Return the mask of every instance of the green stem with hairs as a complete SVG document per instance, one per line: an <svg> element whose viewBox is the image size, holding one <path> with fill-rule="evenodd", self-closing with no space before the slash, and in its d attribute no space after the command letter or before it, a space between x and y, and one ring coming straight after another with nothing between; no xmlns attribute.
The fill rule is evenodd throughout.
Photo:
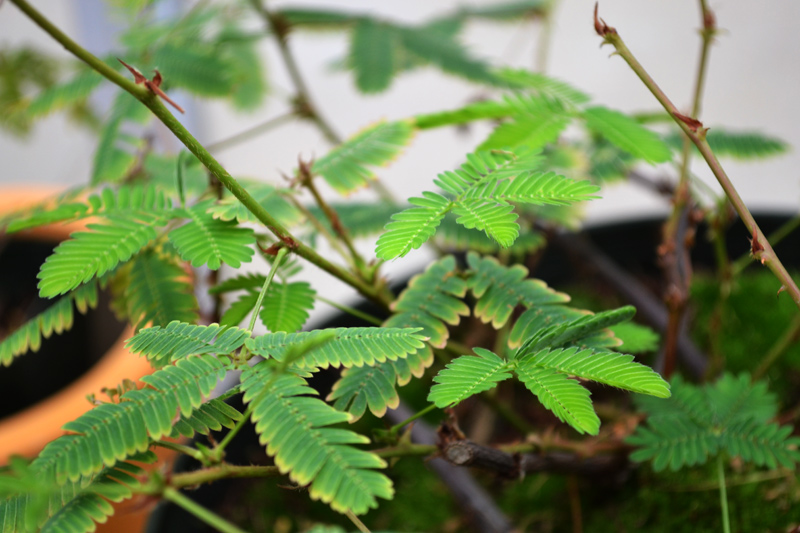
<svg viewBox="0 0 800 533"><path fill-rule="evenodd" d="M288 230L251 196L191 134L163 104L156 94L126 78L72 40L25 0L9 0L33 21L70 52L106 78L134 96L153 112L161 121L201 162L248 210L282 242L295 253L351 286L367 298L387 308L392 298L384 287L371 286L356 276L325 259L312 248L295 238Z"/></svg>
<svg viewBox="0 0 800 533"><path fill-rule="evenodd" d="M717 468L720 499L722 517L723 531L725 533L730 533L730 522L727 497L727 488L725 479L724 462L721 453L717 459Z"/></svg>
<svg viewBox="0 0 800 533"><path fill-rule="evenodd" d="M716 157L705 138L706 130L702 128L702 124L688 124L675 106L652 78L627 47L617 32L612 28L599 26L605 43L611 44L615 48L617 53L630 67L683 131L688 136L698 149L753 238L753 256L774 273L797 306L800 308L800 290L777 256L725 171Z"/></svg>

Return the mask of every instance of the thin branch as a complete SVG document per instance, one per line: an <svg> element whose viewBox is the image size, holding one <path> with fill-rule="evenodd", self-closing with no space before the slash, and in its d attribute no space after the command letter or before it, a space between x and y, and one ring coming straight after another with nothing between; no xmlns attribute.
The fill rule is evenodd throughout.
<svg viewBox="0 0 800 533"><path fill-rule="evenodd" d="M163 498L174 503L207 524L215 528L222 533L247 533L244 531L183 494L180 491L168 486L163 490Z"/></svg>
<svg viewBox="0 0 800 533"><path fill-rule="evenodd" d="M295 118L295 114L290 112L267 120L263 122L229 137L206 145L206 149L210 152L220 152L236 145L240 143L248 141L271 130L281 126L289 122Z"/></svg>
<svg viewBox="0 0 800 533"><path fill-rule="evenodd" d="M597 7L595 13L595 28L599 35L603 37L605 43L611 44L616 50L617 54L626 62L683 131L692 141L698 149L752 236L752 244L751 251L755 258L770 269L782 284L781 290L786 290L800 309L800 289L777 256L713 152L705 138L706 131L701 122L681 114L627 47L615 29L597 17Z"/></svg>
<svg viewBox="0 0 800 533"><path fill-rule="evenodd" d="M162 103L156 94L122 76L98 58L73 41L24 0L10 0L32 20L78 58L85 62L99 73L138 99L153 112L226 188L232 192L252 214L268 228L281 242L295 253L311 262L330 274L348 284L370 300L386 308L392 299L385 287L374 287L319 255L315 250L297 239L244 189L200 143L191 134Z"/></svg>

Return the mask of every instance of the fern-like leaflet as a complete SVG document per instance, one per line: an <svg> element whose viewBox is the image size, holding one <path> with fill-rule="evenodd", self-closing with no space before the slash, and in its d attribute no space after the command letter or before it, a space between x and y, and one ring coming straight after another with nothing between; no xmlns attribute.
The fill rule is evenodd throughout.
<svg viewBox="0 0 800 533"><path fill-rule="evenodd" d="M369 167L383 166L395 158L410 141L414 130L408 121L396 121L379 123L355 135L315 162L312 168L312 172L321 176L338 192L345 194L365 185L375 177Z"/></svg>
<svg viewBox="0 0 800 533"><path fill-rule="evenodd" d="M262 444L267 445L267 453L273 456L279 469L300 485L309 485L309 496L329 504L336 512L362 514L377 506L376 498L392 499L393 493L392 482L384 475L374 470L387 466L385 462L374 454L356 448L351 445L369 443L367 438L348 430L326 427L352 419L351 415L336 410L313 396L317 392L306 385L305 380L290 372L277 374L274 361L267 360L243 371L242 380L244 399L252 408L252 417Z"/></svg>
<svg viewBox="0 0 800 533"><path fill-rule="evenodd" d="M511 212L513 203L565 205L593 198L597 187L586 182L576 182L551 173L533 172L540 159L538 155L529 151L522 151L517 155L507 152L480 152L468 155L466 163L457 171L440 174L434 183L452 196L452 200L438 193L424 192L422 197L408 200L416 207L395 214L376 244L376 256L386 260L401 257L418 248L432 236L446 214L451 211L459 215L457 222L468 228L478 228L504 247L511 245L519 234L519 226L516 222L517 215Z"/></svg>
<svg viewBox="0 0 800 533"><path fill-rule="evenodd" d="M446 324L458 324L461 316L469 315L469 309L461 299L466 294L467 284L455 272L456 261L451 255L431 264L425 272L414 277L393 305L395 313L384 324L384 328L422 328L419 333L427 338L427 344L404 358L368 366L349 368L344 371L327 398L337 409L349 411L358 420L368 408L377 417L383 416L388 408L398 407L399 401L395 386L407 384L413 376L420 377L433 361L432 347L444 347L450 334Z"/></svg>
<svg viewBox="0 0 800 533"><path fill-rule="evenodd" d="M631 391L667 398L670 394L668 385L651 369L634 362L630 355L594 349L562 348L568 344L575 343L601 329L630 318L630 312L624 308L621 312L592 315L562 324L558 323L545 329L527 341L508 360L481 348L473 349L478 357L467 355L455 359L433 379L437 383L431 389L428 399L440 407L451 406L474 394L493 388L498 382L508 378L512 371L549 411L581 433L598 434L600 422L593 408L589 392L569 376L580 377Z"/></svg>
<svg viewBox="0 0 800 533"><path fill-rule="evenodd" d="M0 365L9 366L15 358L29 351L37 352L41 346L42 338L47 339L53 334L59 334L72 328L74 316L73 301L78 311L82 314L86 313L88 309L96 307L98 296L96 283L90 283L80 287L57 301L47 309L32 318L15 331L10 334L0 342Z"/></svg>
<svg viewBox="0 0 800 533"><path fill-rule="evenodd" d="M710 458L723 451L759 466L793 468L800 460L800 438L791 436L792 426L783 426L771 421L777 413L777 402L763 383L752 383L747 373L736 377L726 373L716 383L697 386L685 382L677 376L672 381L673 398L664 400L642 397L636 402L649 415L647 424L640 425L627 442L639 447L630 457L639 462L651 460L654 471L660 471L668 467L674 471L684 467L704 464Z"/></svg>
<svg viewBox="0 0 800 533"><path fill-rule="evenodd" d="M164 327L157 326L141 330L127 342L126 347L133 352L146 356L155 365L162 365L182 359L192 355L216 353L222 355L229 354L243 345L249 336L247 330L230 327L222 327L216 324L202 326L174 321Z"/></svg>

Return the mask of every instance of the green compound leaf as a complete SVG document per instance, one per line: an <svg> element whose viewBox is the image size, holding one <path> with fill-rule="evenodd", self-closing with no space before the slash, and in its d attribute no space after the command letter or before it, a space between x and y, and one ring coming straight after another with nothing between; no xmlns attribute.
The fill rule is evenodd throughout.
<svg viewBox="0 0 800 533"><path fill-rule="evenodd" d="M654 133L641 125L627 115L604 107L597 106L585 109L583 115L590 129L625 151L652 164L669 161L672 155L668 146Z"/></svg>
<svg viewBox="0 0 800 533"><path fill-rule="evenodd" d="M670 394L669 385L655 372L649 367L633 362L633 356L619 353L570 348L566 349L543 350L535 353L529 353L517 359L518 366L523 367L533 366L554 369L560 372L638 393L647 394L661 398L668 398Z"/></svg>
<svg viewBox="0 0 800 533"><path fill-rule="evenodd" d="M127 283L125 287L125 300L127 315L137 330L148 324L156 326L167 326L171 321L194 322L198 315L198 306L193 290L193 286L186 271L170 257L161 255L152 250L148 250L135 257L127 274Z"/></svg>
<svg viewBox="0 0 800 533"><path fill-rule="evenodd" d="M155 363L163 364L181 359L191 355L204 354L229 354L243 345L249 335L249 331L236 328L227 328L214 324L207 326L201 326L174 321L162 328L157 326L141 330L125 344L132 353L139 353Z"/></svg>
<svg viewBox="0 0 800 533"><path fill-rule="evenodd" d="M369 167L381 167L392 161L410 142L414 131L410 121L396 121L394 122L381 122L355 135L315 162L312 168L312 172L323 177L339 193L346 194L364 186L375 177Z"/></svg>
<svg viewBox="0 0 800 533"><path fill-rule="evenodd" d="M388 88L395 73L395 48L399 43L397 35L392 26L380 23L371 18L363 18L357 23L352 33L349 57L349 63L355 74L356 85L362 93L375 93L380 92Z"/></svg>
<svg viewBox="0 0 800 533"><path fill-rule="evenodd" d="M61 298L46 310L34 317L0 341L0 365L9 366L15 358L30 351L36 352L41 348L42 338L47 339L54 334L59 334L72 328L74 317L73 302L80 313L84 314L89 308L96 308L98 296L97 288L95 283L90 283L80 287L73 292Z"/></svg>
<svg viewBox="0 0 800 533"><path fill-rule="evenodd" d="M72 433L57 439L46 446L31 466L39 472L44 479L64 483L68 480L73 482L84 476L89 476L130 456L145 451L153 440L170 434L175 416L179 413L184 416L190 416L194 409L198 408L224 374L225 370L222 363L212 356L202 356L182 359L142 379L149 387L124 393L118 403L106 403L98 406L65 425L63 429Z"/></svg>
<svg viewBox="0 0 800 533"><path fill-rule="evenodd" d="M336 382L326 400L334 403L334 408L341 411L347 411L353 416L352 423L361 418L365 412L367 407L376 417L383 417L389 408L393 409L398 407L400 398L395 389L396 375L394 364L389 363L372 366L352 367L344 371L341 378Z"/></svg>
<svg viewBox="0 0 800 533"><path fill-rule="evenodd" d="M630 322L614 325L609 328L612 332L622 343L619 348L620 351L636 354L653 352L657 350L659 346L660 336L654 331L651 328Z"/></svg>
<svg viewBox="0 0 800 533"><path fill-rule="evenodd" d="M283 191L269 184L257 182L250 183L244 182L245 186L249 194L276 219L286 226L290 226L301 222L303 218L302 214L283 196ZM259 223L258 219L244 206L240 200L228 192L224 198L207 210L213 217L225 221L235 220L241 223L249 222Z"/></svg>
<svg viewBox="0 0 800 533"><path fill-rule="evenodd" d="M409 202L417 207L410 208L392 215L392 222L386 225L385 231L379 238L376 244L375 254L378 258L387 260L405 256L411 251L418 248L434 235L445 214L452 208L452 203L445 197L436 193L424 191L422 198L410 198Z"/></svg>
<svg viewBox="0 0 800 533"><path fill-rule="evenodd" d="M264 361L243 371L242 382L244 401L253 407L252 417L261 443L267 446L267 453L274 457L276 466L299 485L309 485L310 498L326 502L337 512L362 514L377 506L377 498L392 499L393 487L389 478L375 470L386 466L385 462L376 455L350 445L369 443L368 438L348 430L327 427L350 419L351 415L337 411L312 395L316 394L301 377L291 374L276 374L271 361Z"/></svg>
<svg viewBox="0 0 800 533"><path fill-rule="evenodd" d="M254 251L252 247L255 242L255 237L252 229L241 227L233 222L226 222L214 218L207 212L212 202L203 202L192 207L176 211L179 216L187 217L189 221L184 225L171 231L168 235L170 240L175 246L182 259L191 263L195 267L206 265L212 270L218 270L224 262L237 269L244 262L250 262Z"/></svg>
<svg viewBox="0 0 800 533"><path fill-rule="evenodd" d="M488 350L480 348L473 348L477 357L467 355L456 358L434 377L433 381L438 383L431 388L428 400L440 408L452 406L471 396L496 387L499 382L512 377L510 372L511 364Z"/></svg>
<svg viewBox="0 0 800 533"><path fill-rule="evenodd" d="M133 212L125 216L119 215L108 215L104 224L90 224L86 227L91 231L75 232L68 241L61 243L43 265L38 275L40 296L51 297L63 294L113 269L120 263L128 260L157 237L155 227L165 224L167 220L163 215L149 214Z"/></svg>
<svg viewBox="0 0 800 533"><path fill-rule="evenodd" d="M599 434L600 421L593 409L589 391L573 380L551 368L545 368L532 365L519 365L514 369L519 378L532 393L538 398L542 405L555 414L559 419L568 424L580 433Z"/></svg>
<svg viewBox="0 0 800 533"><path fill-rule="evenodd" d="M538 308L569 301L569 296L549 288L543 281L528 278L528 270L519 264L509 267L502 266L494 257L481 257L471 251L466 258L470 269L467 284L478 300L474 308L475 316L485 323L491 322L494 328L500 328L507 322L516 306L521 305L530 308Z"/></svg>
<svg viewBox="0 0 800 533"><path fill-rule="evenodd" d="M525 105L515 110L511 120L498 126L486 140L477 149L482 150L510 148L512 149L523 145L530 149L539 149L556 140L561 133L571 121L571 117L563 105L556 101L541 98L530 100L518 100Z"/></svg>
<svg viewBox="0 0 800 533"><path fill-rule="evenodd" d="M173 438L192 438L197 434L207 435L212 431L219 431L223 428L232 429L238 421L242 420L243 415L238 411L221 400L217 399L212 399L202 405L189 416L182 416L175 425L170 436Z"/></svg>
<svg viewBox="0 0 800 533"><path fill-rule="evenodd" d="M789 150L789 144L782 140L756 131L733 131L711 126L706 135L706 140L711 148L718 157L725 156L741 160L761 159L771 157L785 153ZM677 150L681 149L683 142L682 134L676 133L667 137L666 142L672 147Z"/></svg>
<svg viewBox="0 0 800 533"><path fill-rule="evenodd" d="M347 367L368 365L404 357L424 347L425 338L419 334L420 328L340 328L294 333L273 333L248 340L246 344L251 351L266 358L270 357L283 362L293 346L300 343L311 342L319 338L331 336L325 343L310 349L299 359L291 361L298 368L308 368Z"/></svg>
<svg viewBox="0 0 800 533"><path fill-rule="evenodd" d="M521 69L501 68L494 72L495 76L506 83L511 89L520 89L534 92L541 96L575 105L585 104L590 101L590 97L576 88L564 82L539 73Z"/></svg>
<svg viewBox="0 0 800 533"><path fill-rule="evenodd" d="M274 281L270 285L264 300L262 309L259 315L264 325L272 332L294 332L302 328L309 316L309 311L313 309L316 293L308 282L279 283Z"/></svg>

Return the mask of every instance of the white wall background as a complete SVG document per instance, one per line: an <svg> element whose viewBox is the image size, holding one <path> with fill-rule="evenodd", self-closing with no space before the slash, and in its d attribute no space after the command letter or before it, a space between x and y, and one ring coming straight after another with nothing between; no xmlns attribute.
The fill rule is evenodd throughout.
<svg viewBox="0 0 800 533"><path fill-rule="evenodd" d="M730 128L762 130L800 148L800 104L796 101L800 84L800 2L788 0L756 3L742 0L710 0L721 32L712 48L701 120L707 125L720 124ZM462 105L485 91L432 69L415 71L398 78L388 92L366 98L356 93L349 74L330 71L331 62L344 56L347 49L346 37L337 33L300 33L293 35L290 42L320 110L342 135L349 135L372 122ZM699 49L700 14L697 1L602 0L599 14L622 35L628 46L680 109L689 109ZM589 93L597 103L627 111L656 110L656 102L619 57L609 57L611 47L602 48L592 25L593 0L559 0L554 20L547 72ZM77 184L87 182L95 141L57 115L40 122L31 138L20 141L0 132L0 184ZM274 180L294 167L298 156L321 156L328 147L314 127L298 122L221 153L221 162L235 175ZM462 136L451 129L420 133L412 149L381 175L399 198L415 195L429 186L436 173L459 164L486 131L476 128ZM293 89L274 46L266 40L262 46L274 94L268 107L249 115L235 114L219 103L200 101L190 106L186 124L203 143L222 139L284 112ZM723 163L747 202L754 207L796 211L800 197L799 153L796 148L787 155L759 163ZM476 55L507 64L533 66L540 28L534 24L470 23L463 38ZM285 2L273 1L271 7L309 5L374 13L414 24L464 4L488 4L492 0L386 0L328 0ZM99 53L106 51L108 36L102 34L103 6L99 0L33 0L34 4L70 35ZM603 192L604 200L594 202L587 208L591 221L666 212L663 202L634 187L614 187ZM56 53L65 53L9 3L0 3L0 48L28 43ZM421 253L390 269L412 269L426 260ZM713 184L713 179L698 161L693 170ZM370 242L364 248L371 255Z"/></svg>

